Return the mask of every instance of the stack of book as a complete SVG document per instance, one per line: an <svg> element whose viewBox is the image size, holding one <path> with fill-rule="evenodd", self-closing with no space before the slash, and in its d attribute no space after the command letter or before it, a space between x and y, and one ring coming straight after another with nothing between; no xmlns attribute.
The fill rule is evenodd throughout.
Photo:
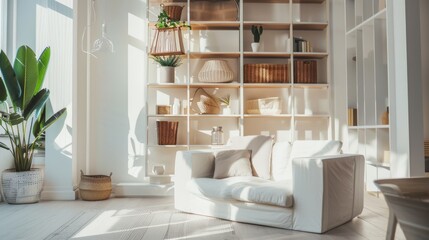
<svg viewBox="0 0 429 240"><path fill-rule="evenodd" d="M317 61L315 60L295 60L294 63L294 75L295 83L317 83Z"/></svg>
<svg viewBox="0 0 429 240"><path fill-rule="evenodd" d="M294 37L293 44L293 51L296 52L313 52L313 48L310 42L301 38L298 38Z"/></svg>
<svg viewBox="0 0 429 240"><path fill-rule="evenodd" d="M355 108L348 108L348 126L357 126L357 109Z"/></svg>

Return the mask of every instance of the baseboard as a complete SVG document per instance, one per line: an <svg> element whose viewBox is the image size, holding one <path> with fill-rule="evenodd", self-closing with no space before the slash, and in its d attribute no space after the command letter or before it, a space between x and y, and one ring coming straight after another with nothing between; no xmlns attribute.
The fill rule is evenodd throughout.
<svg viewBox="0 0 429 240"><path fill-rule="evenodd" d="M161 184L139 183L118 183L113 186L113 195L117 197L128 197L151 196L173 196L174 192L174 183L166 184Z"/></svg>
<svg viewBox="0 0 429 240"><path fill-rule="evenodd" d="M41 194L41 200L54 200L58 201L69 200L76 200L78 195L78 191L77 188L73 187L74 188L66 187L44 187Z"/></svg>

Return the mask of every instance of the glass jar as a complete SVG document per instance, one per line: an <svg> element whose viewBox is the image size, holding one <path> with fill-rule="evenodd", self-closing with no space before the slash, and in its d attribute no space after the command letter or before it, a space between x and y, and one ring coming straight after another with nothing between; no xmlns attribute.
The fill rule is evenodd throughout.
<svg viewBox="0 0 429 240"><path fill-rule="evenodd" d="M224 143L224 134L221 126L215 126L212 128L211 139L211 144L214 145L223 145Z"/></svg>

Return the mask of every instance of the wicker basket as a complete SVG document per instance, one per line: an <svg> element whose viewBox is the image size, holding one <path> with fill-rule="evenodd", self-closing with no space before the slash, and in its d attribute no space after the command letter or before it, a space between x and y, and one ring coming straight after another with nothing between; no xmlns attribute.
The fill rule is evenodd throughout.
<svg viewBox="0 0 429 240"><path fill-rule="evenodd" d="M289 82L288 64L244 64L244 82L247 83L287 83Z"/></svg>
<svg viewBox="0 0 429 240"><path fill-rule="evenodd" d="M192 6L190 9L190 20L193 21L237 21L239 18L239 8L237 2L234 0L225 0L223 1L192 1Z"/></svg>
<svg viewBox="0 0 429 240"><path fill-rule="evenodd" d="M281 102L279 97L272 97L268 98L264 98L252 100L247 100L246 103L246 113L249 114L261 114L265 115L272 114L280 114L281 112Z"/></svg>
<svg viewBox="0 0 429 240"><path fill-rule="evenodd" d="M425 157L429 157L429 140L425 140L427 141L424 141L424 155Z"/></svg>
<svg viewBox="0 0 429 240"><path fill-rule="evenodd" d="M109 176L105 175L85 175L81 169L81 180L79 186L79 190L81 199L88 201L95 201L109 199L112 189L111 178L112 174L111 172Z"/></svg>
<svg viewBox="0 0 429 240"><path fill-rule="evenodd" d="M233 72L230 69L226 61L224 60L208 60L210 61L206 61L204 65L198 75L199 80L200 82L213 83L225 83L230 82L233 80L234 76Z"/></svg>
<svg viewBox="0 0 429 240"><path fill-rule="evenodd" d="M174 5L170 5L168 6L163 6L164 11L165 11L170 18L171 20L175 21L179 21L181 20L181 16L182 12L184 6Z"/></svg>
<svg viewBox="0 0 429 240"><path fill-rule="evenodd" d="M317 83L317 61L315 60L295 60L294 65L294 82L297 83L308 83L312 84Z"/></svg>
<svg viewBox="0 0 429 240"><path fill-rule="evenodd" d="M155 106L157 107L157 114L171 114L171 106L169 105L159 105Z"/></svg>
<svg viewBox="0 0 429 240"><path fill-rule="evenodd" d="M176 145L177 139L178 126L179 122L162 121L158 121L156 123L157 125L157 129L158 145Z"/></svg>
<svg viewBox="0 0 429 240"><path fill-rule="evenodd" d="M191 100L191 107L194 112L201 114L219 114L220 112L220 106L216 98L207 93L204 89L200 88L198 88L195 92Z"/></svg>

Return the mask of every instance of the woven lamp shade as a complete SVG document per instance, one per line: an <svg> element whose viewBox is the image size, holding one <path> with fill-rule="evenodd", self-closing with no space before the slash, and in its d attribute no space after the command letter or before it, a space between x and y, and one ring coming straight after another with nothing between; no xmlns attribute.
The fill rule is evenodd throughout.
<svg viewBox="0 0 429 240"><path fill-rule="evenodd" d="M151 55L156 56L182 55L185 53L183 42L182 35L180 27L176 28L166 28L156 29L154 37L152 41L150 52Z"/></svg>
<svg viewBox="0 0 429 240"><path fill-rule="evenodd" d="M215 83L221 83L230 82L234 79L234 74L230 69L226 61L224 60L210 60L206 62L205 63L198 75L199 80L200 82Z"/></svg>

